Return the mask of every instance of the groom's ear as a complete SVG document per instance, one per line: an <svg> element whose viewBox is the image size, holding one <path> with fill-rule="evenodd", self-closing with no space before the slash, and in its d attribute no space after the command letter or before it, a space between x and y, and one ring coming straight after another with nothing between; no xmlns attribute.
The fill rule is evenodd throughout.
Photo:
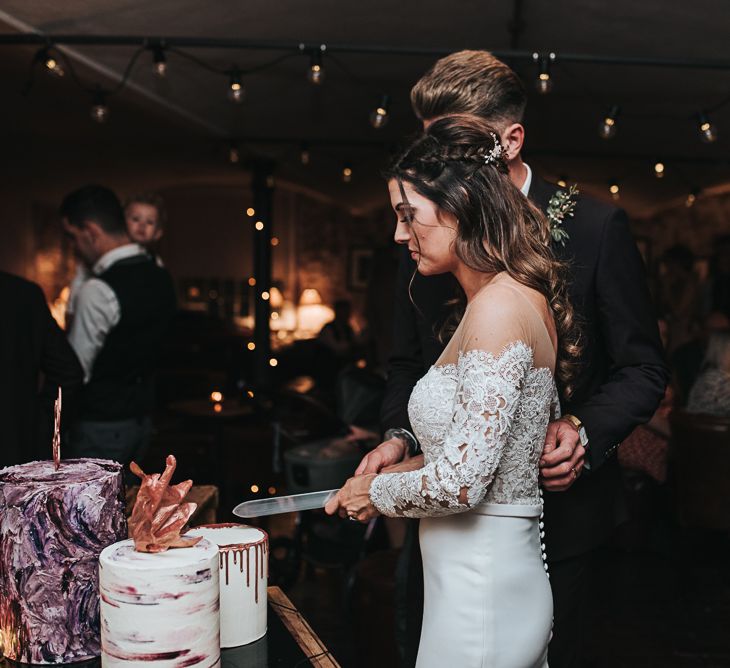
<svg viewBox="0 0 730 668"><path fill-rule="evenodd" d="M505 128L501 136L501 141L506 150L506 159L508 162L514 160L520 154L524 141L525 129L520 123L513 123Z"/></svg>

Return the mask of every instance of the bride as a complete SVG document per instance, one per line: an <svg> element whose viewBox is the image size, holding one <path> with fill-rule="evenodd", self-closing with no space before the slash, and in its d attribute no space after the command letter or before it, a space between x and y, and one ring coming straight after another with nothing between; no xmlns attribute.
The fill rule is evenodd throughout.
<svg viewBox="0 0 730 668"><path fill-rule="evenodd" d="M566 395L579 350L561 265L551 254L548 221L511 182L496 133L483 120L469 116L447 116L433 122L396 160L387 174L392 204L398 217L395 242L407 244L421 274L454 273L465 299L452 326L440 334L451 339L437 362L416 385L409 400L409 419L424 453L382 473L352 477L325 509L363 522L378 514L422 518L419 534L424 566L424 615L416 668L522 668L546 666L552 621L552 599L544 552L538 467L548 423L559 410L556 376Z"/></svg>

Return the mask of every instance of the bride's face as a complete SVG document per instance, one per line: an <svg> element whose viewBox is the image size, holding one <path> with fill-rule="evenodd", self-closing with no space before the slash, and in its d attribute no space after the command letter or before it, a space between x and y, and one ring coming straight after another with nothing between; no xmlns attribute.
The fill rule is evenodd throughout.
<svg viewBox="0 0 730 668"><path fill-rule="evenodd" d="M396 229L394 237L396 243L407 245L412 257L417 263L419 273L429 276L455 270L457 260L454 251L454 241L456 237L457 221L453 215L442 211L432 202L416 192L408 182L403 181L404 198L397 180L393 179L389 183L389 188L391 203L397 217Z"/></svg>

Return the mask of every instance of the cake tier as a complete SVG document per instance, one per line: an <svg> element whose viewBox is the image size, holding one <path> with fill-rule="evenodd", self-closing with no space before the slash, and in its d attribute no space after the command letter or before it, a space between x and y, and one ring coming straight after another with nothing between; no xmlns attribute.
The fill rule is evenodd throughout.
<svg viewBox="0 0 730 668"><path fill-rule="evenodd" d="M204 539L193 547L174 549L159 553L135 552L132 539L105 548L99 559L101 614L102 661L104 667L139 666L143 662L152 662L158 668L178 668L196 666L208 668L220 663L218 547Z"/></svg>
<svg viewBox="0 0 730 668"><path fill-rule="evenodd" d="M57 472L51 461L39 461L0 470L0 635L0 650L7 658L28 663L47 664L73 662L98 656L100 651L98 579L98 556L104 548L126 536L127 531L124 502L122 466L109 460L88 459L63 460Z"/></svg>
<svg viewBox="0 0 730 668"><path fill-rule="evenodd" d="M234 647L250 643L262 637L267 629L268 536L262 529L241 524L215 524L201 526L190 531L191 535L202 536L219 546L220 591L221 611L221 647Z"/></svg>

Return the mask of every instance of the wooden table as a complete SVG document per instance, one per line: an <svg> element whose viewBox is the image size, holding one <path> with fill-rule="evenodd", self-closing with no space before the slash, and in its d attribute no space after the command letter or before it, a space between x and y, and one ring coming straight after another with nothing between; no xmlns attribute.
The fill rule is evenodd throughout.
<svg viewBox="0 0 730 668"><path fill-rule="evenodd" d="M242 647L221 650L221 668L340 668L338 663L286 595L277 587L268 587L268 630L266 635L258 641ZM53 664L59 666L66 665L75 668L100 668L101 662L97 659L92 661L70 664ZM16 668L18 664L14 664L4 659L0 659L0 668Z"/></svg>

